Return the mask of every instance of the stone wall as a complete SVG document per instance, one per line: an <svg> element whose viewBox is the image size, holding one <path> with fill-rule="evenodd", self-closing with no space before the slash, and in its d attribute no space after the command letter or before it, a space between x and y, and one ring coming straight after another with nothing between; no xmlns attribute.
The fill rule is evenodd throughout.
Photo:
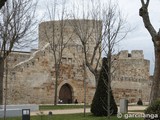
<svg viewBox="0 0 160 120"><path fill-rule="evenodd" d="M49 51L49 44L42 49L33 53L29 59L17 64L11 74L10 79L8 86L9 90L8 93L9 97L7 102L11 104L26 103L36 103L40 104L49 103L53 103L54 99L54 82L55 78L54 73L55 73L51 55L53 55ZM141 57L135 59L127 56L123 58L120 54L118 59L116 59L116 64L117 70L115 71L112 83L112 88L116 102L119 103L120 98L127 98L130 103L137 102L140 97L144 102L149 101L149 95L151 86L149 78L149 61L144 59ZM80 103L84 101L83 95L84 97L84 84L83 80L84 76L82 62L75 62L75 59L70 59L72 58L72 54L68 56L63 56L63 63L61 69L60 79L58 83L58 93L63 85L67 83L71 86L73 94L73 100L77 98ZM91 103L94 93L95 89L94 78L92 74L88 70L87 87L87 103ZM122 55L124 55L122 51Z"/></svg>
<svg viewBox="0 0 160 120"><path fill-rule="evenodd" d="M21 62L26 60L30 58L31 52L27 52L17 51L13 51L8 58L9 67L11 67L11 68L15 66L15 65L20 63Z"/></svg>
<svg viewBox="0 0 160 120"><path fill-rule="evenodd" d="M145 102L149 101L149 98L151 87L149 76L149 68L150 64L149 60L144 59L143 51L141 50L134 50L129 53L126 49L125 51L121 51L118 57L119 58L115 60L115 66L116 70L113 76L113 80L112 85L113 92L117 101L117 102L122 98L126 98L130 101L128 102L137 102L140 97Z"/></svg>
<svg viewBox="0 0 160 120"><path fill-rule="evenodd" d="M10 73L10 78L8 82L8 104L17 104L19 103L24 104L29 103L44 104L53 104L54 100L55 80L55 74L54 57L52 52L51 43L48 43L47 40L51 41L56 40L60 40L60 34L60 27L56 27L56 38L51 38L53 37L52 32L52 28L53 22L45 22L40 24L39 31L39 48L36 52L31 52L29 57L14 65ZM68 84L71 88L73 102L76 98L80 102L84 102L84 78L83 61L82 46L79 41L75 34L71 28L67 23L63 30L65 30L64 34L64 41L71 40L67 43L62 56L62 64L60 67L60 76L58 82L58 95L61 88L64 84ZM95 79L92 73L87 69L86 80L87 86L86 93L87 99L87 103L91 103L92 98L94 94L95 88ZM54 25L58 25L61 23L57 20ZM89 50L88 55L94 50ZM48 30L46 34L44 33L46 32L45 27ZM94 36L91 35L93 40ZM49 39L46 38L49 36ZM58 52L55 53L58 54Z"/></svg>
<svg viewBox="0 0 160 120"><path fill-rule="evenodd" d="M25 104L29 103L32 104L34 103L39 104L53 104L54 100L55 76L54 65L51 58L51 54L47 51L48 47L48 46L42 50L38 51L35 55L28 60L21 63L15 66L14 70L12 72L10 77L11 77L10 81L8 83L8 89L9 87L8 94L9 98L8 99L8 103L13 104L20 104L18 103ZM82 64L74 64L74 62L68 62L71 61L67 58L64 62L66 63L61 66L61 71L60 78L58 84L58 93L59 93L61 86L67 83L68 84L70 85L73 91L73 100L77 98L79 102L83 102L84 91L83 72ZM88 78L87 81L87 103L91 103L90 102L93 96L94 92L93 92L95 88L90 84L92 84L90 78Z"/></svg>
<svg viewBox="0 0 160 120"><path fill-rule="evenodd" d="M12 53L10 57L10 72L8 82L8 104L25 104L29 103L44 104L54 104L55 76L55 69L53 55L50 44L47 40L51 41L56 40L52 38L53 34L53 21L50 22L44 22L40 24L39 29L39 49L29 53L20 52ZM148 101L149 99L150 88L149 73L149 61L144 59L143 51L139 50L135 50L130 53L127 51L121 51L118 55L114 60L113 69L117 69L116 70L113 75L112 88L117 104L121 98L127 98L131 102L137 102L138 98L142 98L143 101ZM58 96L59 98L59 93L63 85L68 84L72 92L72 102L76 99L80 102L84 102L84 78L83 61L84 57L82 53L82 46L79 41L78 37L73 33L73 29L67 21L64 31L64 40L68 40L71 39L66 46L63 53L62 60L62 64L60 68L60 77L58 81ZM92 73L87 69L86 80L87 86L86 93L87 103L91 103L95 90L95 79ZM56 25L55 30L56 39L59 40L59 36L60 26L59 28L60 22L56 21L54 25ZM88 44L91 49L88 50L88 56L92 55L94 43L91 38L90 42L93 44ZM90 27L94 30L93 21L88 21ZM92 38L96 38L95 33L92 37ZM99 54L95 55L98 57Z"/></svg>

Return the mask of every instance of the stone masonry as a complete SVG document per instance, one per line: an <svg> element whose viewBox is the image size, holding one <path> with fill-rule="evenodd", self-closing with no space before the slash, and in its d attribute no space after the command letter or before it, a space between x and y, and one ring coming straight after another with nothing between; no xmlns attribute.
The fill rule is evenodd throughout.
<svg viewBox="0 0 160 120"><path fill-rule="evenodd" d="M8 82L7 86L8 88L7 92L8 98L8 104L30 104L34 103L39 104L53 104L54 102L55 78L55 74L53 54L50 45L49 41L53 39L53 26L53 22L55 26L54 30L57 41L60 35L60 21L48 21L50 22L44 22L39 25L39 48L30 52L14 52L10 55L9 60L9 69L10 69ZM115 98L118 103L121 98L127 98L131 102L137 102L138 98L140 98L145 102L149 101L150 85L149 76L149 61L144 59L143 51L139 50L134 50L130 53L127 51L121 51L118 56L115 60L116 71L113 76L112 87ZM76 98L80 103L84 102L84 81L83 60L82 47L77 36L74 33L72 25L71 26L67 20L64 30L64 40L67 41L68 39L72 39L67 44L67 45L62 56L62 64L60 68L60 77L58 81L58 99L60 98L67 97L61 91L70 91L66 94L71 98L66 98L73 102ZM87 69L87 80L86 78L87 86L86 94L87 98L87 103L91 103L95 90L95 79L92 73ZM92 42L88 44L90 49L89 48L88 57L93 51L92 47L96 43ZM90 28L94 28L91 19L88 23ZM96 36L91 35L93 39Z"/></svg>
<svg viewBox="0 0 160 120"><path fill-rule="evenodd" d="M128 99L130 103L137 102L140 97L143 100L141 101L147 102L149 101L149 97L151 88L151 84L149 70L150 63L149 60L144 59L143 51L141 50L132 50L129 54L127 50L123 50L125 51L121 51L118 56L118 59L114 60L116 61L116 70L113 77L112 86L114 96L117 102L121 99L119 98L124 98Z"/></svg>

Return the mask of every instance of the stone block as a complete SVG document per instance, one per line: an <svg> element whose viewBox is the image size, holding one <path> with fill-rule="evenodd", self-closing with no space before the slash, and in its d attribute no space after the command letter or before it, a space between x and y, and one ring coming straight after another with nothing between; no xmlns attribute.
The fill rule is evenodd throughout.
<svg viewBox="0 0 160 120"><path fill-rule="evenodd" d="M13 117L22 116L22 109L30 109L30 111L38 111L39 110L39 106L35 104L23 104L21 105L7 105L6 108L6 117ZM4 105L0 105L0 117L1 119L4 115Z"/></svg>
<svg viewBox="0 0 160 120"><path fill-rule="evenodd" d="M128 100L126 99L120 99L120 113L127 113L128 111Z"/></svg>
<svg viewBox="0 0 160 120"><path fill-rule="evenodd" d="M21 104L19 105L8 105L7 104L6 109L22 109L20 110L25 109L30 109L31 111L35 111L39 110L39 106L35 104ZM0 109L4 109L4 105L0 105Z"/></svg>
<svg viewBox="0 0 160 120"><path fill-rule="evenodd" d="M7 109L6 112L6 117L15 117L22 116L22 110L20 109ZM0 109L0 118L3 118L4 116L4 109Z"/></svg>

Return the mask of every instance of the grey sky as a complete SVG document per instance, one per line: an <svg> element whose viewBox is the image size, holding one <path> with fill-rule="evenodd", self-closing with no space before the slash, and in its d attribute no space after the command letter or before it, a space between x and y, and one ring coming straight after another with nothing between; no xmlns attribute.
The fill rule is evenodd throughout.
<svg viewBox="0 0 160 120"><path fill-rule="evenodd" d="M145 58L150 60L151 68L150 72L151 74L153 73L154 59L154 55L153 44L151 40L151 38L148 32L145 28L143 24L142 18L139 15L139 8L141 7L141 3L140 0L112 0L118 2L121 12L126 16L127 20L128 23L131 28L134 28L128 35L121 43L120 45L120 49L125 50L130 50L128 51L135 50L143 50ZM152 23L156 30L158 30L160 26L160 15L159 10L160 0L152 0L154 1L150 1L149 8L149 12L151 20ZM39 18L41 18L44 14L45 16L47 2L45 1L47 0L39 0L38 10ZM81 0L67 0L68 4L69 4L72 2L77 3L75 2L83 1ZM48 0L48 3L53 4L53 0ZM59 2L63 0L57 0ZM46 20L48 19L44 19L41 21ZM85 1L87 1L88 0L83 0ZM103 0L100 1L103 2ZM47 17L42 17L45 18Z"/></svg>

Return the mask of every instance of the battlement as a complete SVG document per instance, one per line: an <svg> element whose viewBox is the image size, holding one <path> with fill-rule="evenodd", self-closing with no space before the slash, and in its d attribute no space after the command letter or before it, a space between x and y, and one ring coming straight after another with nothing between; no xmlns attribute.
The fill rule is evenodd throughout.
<svg viewBox="0 0 160 120"><path fill-rule="evenodd" d="M126 58L135 59L144 59L144 57L143 50L132 50L130 54L128 51L129 50L124 50L119 53L119 58L122 59L128 59Z"/></svg>

